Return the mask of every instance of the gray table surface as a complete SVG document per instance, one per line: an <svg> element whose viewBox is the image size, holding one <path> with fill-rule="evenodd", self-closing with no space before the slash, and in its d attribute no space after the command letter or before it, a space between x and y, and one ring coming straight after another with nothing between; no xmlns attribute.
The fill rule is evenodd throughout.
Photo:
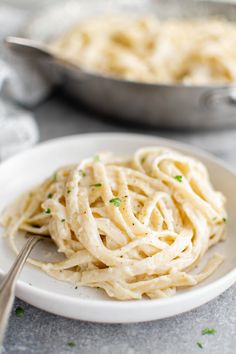
<svg viewBox="0 0 236 354"><path fill-rule="evenodd" d="M236 353L236 284L222 295L209 303L187 313L167 319L145 323L123 325L99 324L82 322L64 318L45 312L16 299L14 306L22 306L25 310L24 317L16 317L14 309L11 317L5 341L5 354L35 353L42 354L90 353L95 354L136 354L152 353L165 354L218 353L230 354ZM112 132L117 131L146 133L175 139L195 145L208 151L227 161L230 165L236 167L236 130L230 130L206 132L180 132L163 131L150 129L136 128L115 122L110 118L100 117L94 113L88 112L82 107L77 106L58 92L34 110L39 127L42 141L66 135L90 132ZM217 329L216 335L202 336L201 329L208 326ZM73 348L67 344L71 340L76 344ZM198 341L202 342L204 348L200 349L197 345Z"/></svg>

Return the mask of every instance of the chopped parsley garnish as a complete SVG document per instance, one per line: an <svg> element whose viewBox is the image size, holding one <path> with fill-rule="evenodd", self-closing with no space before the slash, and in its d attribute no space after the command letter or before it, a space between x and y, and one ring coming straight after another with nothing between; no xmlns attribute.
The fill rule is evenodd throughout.
<svg viewBox="0 0 236 354"><path fill-rule="evenodd" d="M183 176L179 175L176 175L174 178L179 182L181 183L182 181Z"/></svg>
<svg viewBox="0 0 236 354"><path fill-rule="evenodd" d="M49 193L47 196L48 199L52 199L53 195L53 193Z"/></svg>
<svg viewBox="0 0 236 354"><path fill-rule="evenodd" d="M75 347L76 346L75 342L71 341L66 344L70 347Z"/></svg>
<svg viewBox="0 0 236 354"><path fill-rule="evenodd" d="M80 170L78 171L80 176L83 177L87 176L86 175L86 173L82 170Z"/></svg>
<svg viewBox="0 0 236 354"><path fill-rule="evenodd" d="M22 307L18 306L15 311L15 313L17 317L21 317L24 316L24 309Z"/></svg>
<svg viewBox="0 0 236 354"><path fill-rule="evenodd" d="M34 194L32 193L34 192L30 192L29 195L30 198L32 198Z"/></svg>
<svg viewBox="0 0 236 354"><path fill-rule="evenodd" d="M95 163L96 162L100 161L100 159L99 155L95 155L93 159L94 159Z"/></svg>
<svg viewBox="0 0 236 354"><path fill-rule="evenodd" d="M57 173L54 173L52 178L53 182L56 182L57 180Z"/></svg>
<svg viewBox="0 0 236 354"><path fill-rule="evenodd" d="M67 194L70 194L71 193L71 189L67 189Z"/></svg>
<svg viewBox="0 0 236 354"><path fill-rule="evenodd" d="M203 346L201 342L198 342L196 343L199 348L203 349Z"/></svg>
<svg viewBox="0 0 236 354"><path fill-rule="evenodd" d="M91 184L90 187L101 187L103 185L101 183L97 183L95 184Z"/></svg>
<svg viewBox="0 0 236 354"><path fill-rule="evenodd" d="M142 165L144 162L145 164L146 158L146 157L143 157L141 160Z"/></svg>
<svg viewBox="0 0 236 354"><path fill-rule="evenodd" d="M65 219L61 219L61 222L65 222Z"/></svg>
<svg viewBox="0 0 236 354"><path fill-rule="evenodd" d="M221 220L224 220L222 221L226 223L227 221L227 219L225 217Z"/></svg>
<svg viewBox="0 0 236 354"><path fill-rule="evenodd" d="M119 207L121 202L120 198L116 197L117 198L112 198L109 202L114 205L114 206Z"/></svg>
<svg viewBox="0 0 236 354"><path fill-rule="evenodd" d="M217 331L216 330L212 328L207 328L207 327L203 329L201 333L203 334L201 335L211 335L216 333Z"/></svg>
<svg viewBox="0 0 236 354"><path fill-rule="evenodd" d="M51 213L51 209L49 208L48 208L44 211L46 214L50 214Z"/></svg>
<svg viewBox="0 0 236 354"><path fill-rule="evenodd" d="M75 289L78 289L78 286L75 286Z"/></svg>

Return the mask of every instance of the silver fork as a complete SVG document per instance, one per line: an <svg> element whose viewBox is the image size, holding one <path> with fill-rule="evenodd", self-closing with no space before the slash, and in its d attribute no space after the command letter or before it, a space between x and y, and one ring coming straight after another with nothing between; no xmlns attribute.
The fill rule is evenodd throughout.
<svg viewBox="0 0 236 354"><path fill-rule="evenodd" d="M12 308L15 296L15 292L16 282L19 275L31 251L38 241L45 239L45 237L37 235L31 235L24 246L21 250L14 263L4 278L0 286L0 353L3 343L4 337L8 323Z"/></svg>

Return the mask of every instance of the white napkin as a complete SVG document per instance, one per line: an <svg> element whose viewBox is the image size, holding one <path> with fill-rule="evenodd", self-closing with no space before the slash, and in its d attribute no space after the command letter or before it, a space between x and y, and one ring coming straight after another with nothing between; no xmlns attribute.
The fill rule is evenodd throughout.
<svg viewBox="0 0 236 354"><path fill-rule="evenodd" d="M39 132L33 114L28 111L19 108L16 102L29 106L32 106L42 100L48 93L50 89L50 83L37 71L29 60L26 60L7 51L3 42L4 38L9 35L16 35L27 21L30 14L29 11L16 8L12 6L0 4L0 160L5 158L17 152L27 148L35 144L39 138Z"/></svg>

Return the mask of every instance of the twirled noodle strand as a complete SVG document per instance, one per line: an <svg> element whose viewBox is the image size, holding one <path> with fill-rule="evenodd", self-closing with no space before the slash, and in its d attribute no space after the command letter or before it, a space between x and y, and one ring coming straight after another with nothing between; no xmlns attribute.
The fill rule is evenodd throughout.
<svg viewBox="0 0 236 354"><path fill-rule="evenodd" d="M226 218L225 199L221 193L215 191L210 182L207 170L201 162L172 150L162 147L150 147L138 150L132 158L117 158L110 154L102 154L82 161L77 165L68 166L60 169L39 186L24 194L8 207L1 218L1 223L6 229L6 233L15 252L18 252L15 241L18 236L18 231L25 231L50 236L55 243L59 252L65 255L65 260L53 263L42 262L31 259L29 261L57 279L71 282L77 286L100 287L110 296L121 300L140 299L145 295L151 298L160 298L173 295L178 288L194 286L207 277L223 262L223 257L218 254L213 255L199 274L189 273L201 260L210 247L221 240L225 239L225 224Z"/></svg>

